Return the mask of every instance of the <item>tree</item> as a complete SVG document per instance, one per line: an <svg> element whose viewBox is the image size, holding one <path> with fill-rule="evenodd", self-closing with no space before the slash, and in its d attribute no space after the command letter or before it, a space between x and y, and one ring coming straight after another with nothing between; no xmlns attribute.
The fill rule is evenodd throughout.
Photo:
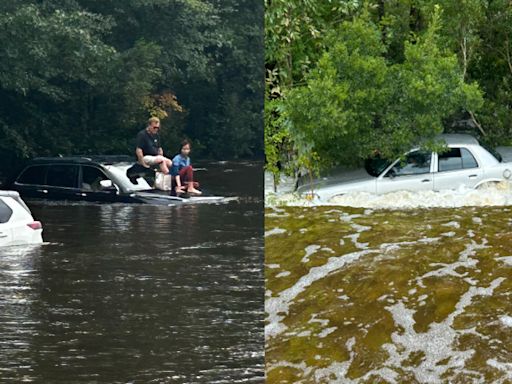
<svg viewBox="0 0 512 384"><path fill-rule="evenodd" d="M496 0L488 3L486 10L482 15L483 19L479 32L481 39L478 53L468 71L468 75L479 82L485 94L484 106L479 114L479 119L487 134L487 139L491 144L512 145L512 127L512 8L508 0Z"/></svg>
<svg viewBox="0 0 512 384"><path fill-rule="evenodd" d="M294 87L303 83L305 77L315 65L328 45L327 37L338 24L357 11L360 5L358 0L345 1L333 0L324 1L276 0L265 0L265 65L266 69L265 142L266 170L273 172L276 186L280 171L284 170L288 173L294 173L301 162L307 161L307 159L299 159L294 148L296 138L291 136L281 115L284 101L289 91Z"/></svg>
<svg viewBox="0 0 512 384"><path fill-rule="evenodd" d="M173 152L183 137L187 136L195 142L196 155L226 158L259 154L262 150L262 33L262 5L254 2L227 2L215 0L116 0L107 2L95 0L46 0L42 1L17 0L0 3L0 147L3 159L0 169L10 169L26 159L38 155L101 153L133 153L134 137L151 113L163 117L163 139L165 150Z"/></svg>
<svg viewBox="0 0 512 384"><path fill-rule="evenodd" d="M317 165L321 167L328 167L339 164L351 164L376 153L389 158L400 156L422 139L425 146L434 147L434 137L443 131L443 120L459 110L476 110L482 105L482 96L477 84L466 84L463 79L456 56L439 48L438 37L440 18L436 11L427 31L421 36L404 44L404 62L390 63L386 56L386 48L379 28L366 13L352 21L345 21L337 31L331 34L329 48L320 59L316 68L306 76L306 85L292 89L284 102L285 125L294 139L299 158L309 159L317 155L320 160ZM307 168L312 165L303 163Z"/></svg>

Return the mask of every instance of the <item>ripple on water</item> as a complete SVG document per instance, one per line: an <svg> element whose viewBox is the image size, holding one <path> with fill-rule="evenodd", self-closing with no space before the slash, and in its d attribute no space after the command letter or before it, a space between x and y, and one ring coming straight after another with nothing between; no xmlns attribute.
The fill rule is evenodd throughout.
<svg viewBox="0 0 512 384"><path fill-rule="evenodd" d="M266 240L266 338L267 382L393 383L411 382L426 383L458 382L471 383L505 383L511 380L512 342L512 304L509 293L512 289L511 271L509 210L498 208L444 209L405 211L358 210L353 208L306 207L282 207L281 217L267 218L266 228L283 228L287 234L271 236ZM330 248L335 254L320 251ZM449 228L452 236L444 236Z"/></svg>
<svg viewBox="0 0 512 384"><path fill-rule="evenodd" d="M13 383L22 382L189 382L261 382L263 375L263 279L262 200L252 192L255 183L242 181L247 190L235 193L247 197L227 205L202 205L177 208L138 205L42 204L31 207L36 217L44 222L46 245L32 248L0 249L0 382ZM242 178L256 179L254 172L248 169L245 165Z"/></svg>

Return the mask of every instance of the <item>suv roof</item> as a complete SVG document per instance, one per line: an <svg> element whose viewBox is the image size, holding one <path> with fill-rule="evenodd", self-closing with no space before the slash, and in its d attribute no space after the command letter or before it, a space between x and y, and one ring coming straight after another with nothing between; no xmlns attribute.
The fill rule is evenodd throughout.
<svg viewBox="0 0 512 384"><path fill-rule="evenodd" d="M124 155L94 155L92 156L76 156L54 157L38 157L33 159L29 164L39 164L62 163L68 163L85 164L98 163L104 165L110 165L118 163L134 163L134 158L130 156Z"/></svg>

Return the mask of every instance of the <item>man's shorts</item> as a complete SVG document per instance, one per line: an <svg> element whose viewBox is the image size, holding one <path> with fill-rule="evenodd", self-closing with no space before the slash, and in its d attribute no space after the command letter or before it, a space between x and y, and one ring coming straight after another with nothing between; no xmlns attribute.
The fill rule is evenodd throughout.
<svg viewBox="0 0 512 384"><path fill-rule="evenodd" d="M144 162L149 165L152 166L162 163L162 162L167 159L165 157L160 155L156 156L147 155L143 157Z"/></svg>

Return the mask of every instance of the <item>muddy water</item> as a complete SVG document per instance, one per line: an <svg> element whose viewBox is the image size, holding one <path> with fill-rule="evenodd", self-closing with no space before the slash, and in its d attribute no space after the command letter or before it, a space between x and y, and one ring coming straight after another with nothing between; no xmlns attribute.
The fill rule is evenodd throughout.
<svg viewBox="0 0 512 384"><path fill-rule="evenodd" d="M451 209L373 210L365 208L322 207L275 207L266 211L266 367L269 383L511 383L512 376L512 209L508 207L471 207Z"/></svg>
<svg viewBox="0 0 512 384"><path fill-rule="evenodd" d="M30 204L35 217L43 222L45 245L34 247L14 247L0 249L0 383L36 382L43 383L257 383L263 382L263 212L261 163L238 163L205 164L208 170L198 174L199 180L213 192L237 196L238 200L229 204L170 207L144 205L53 203L34 202Z"/></svg>

